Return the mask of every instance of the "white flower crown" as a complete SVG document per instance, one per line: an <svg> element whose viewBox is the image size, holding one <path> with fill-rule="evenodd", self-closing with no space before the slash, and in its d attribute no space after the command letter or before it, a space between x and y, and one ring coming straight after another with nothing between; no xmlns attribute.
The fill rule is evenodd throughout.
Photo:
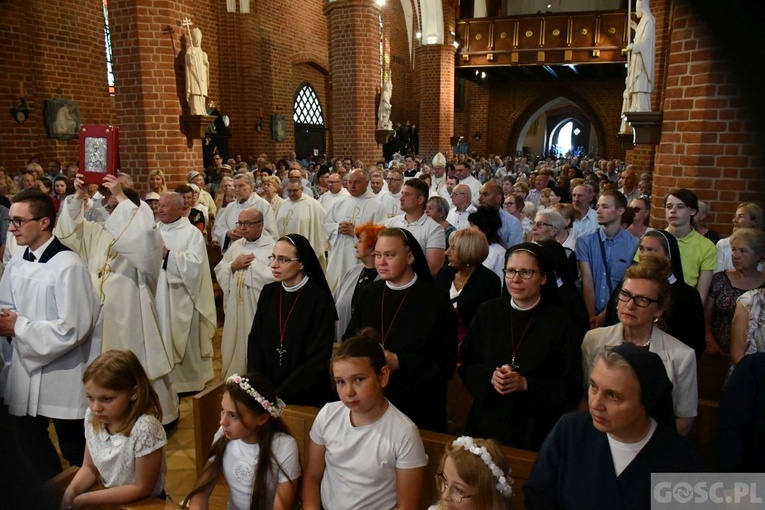
<svg viewBox="0 0 765 510"><path fill-rule="evenodd" d="M237 374L233 374L225 381L228 383L235 383L244 391L260 404L272 417L277 418L281 415L286 406L284 402L277 397L277 401L275 405L265 398L250 385L248 379Z"/></svg>
<svg viewBox="0 0 765 510"><path fill-rule="evenodd" d="M505 497L509 497L512 493L512 489L513 479L509 477L510 472L509 470L506 476L493 460L485 446L478 447L474 442L473 438L468 436L462 436L452 442L452 446L459 446L468 451L480 457L497 480L495 487L497 491Z"/></svg>

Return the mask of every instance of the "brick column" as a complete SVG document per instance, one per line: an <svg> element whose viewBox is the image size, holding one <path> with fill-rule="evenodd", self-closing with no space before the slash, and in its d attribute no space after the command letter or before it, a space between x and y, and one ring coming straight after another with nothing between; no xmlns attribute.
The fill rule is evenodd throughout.
<svg viewBox="0 0 765 510"><path fill-rule="evenodd" d="M420 46L416 51L416 64L418 71L418 76L420 107L418 128L419 132L419 153L428 160L439 151L450 154L450 139L454 134L454 62L455 48L449 43L442 45L428 45ZM487 134L482 133L482 138Z"/></svg>
<svg viewBox="0 0 765 510"><path fill-rule="evenodd" d="M329 155L339 157L348 156L361 159L367 165L372 164L382 157L382 147L377 145L375 135L377 121L376 96L380 86L379 21L380 10L373 0L337 0L327 4L324 12L329 18L330 63L332 98L329 121L332 145L329 149Z"/></svg>
<svg viewBox="0 0 765 510"><path fill-rule="evenodd" d="M201 140L189 142L180 130L179 118L185 105L184 55L186 46L186 30L176 24L187 14L194 16L181 0L112 0L109 4L116 86L115 102L116 110L116 124L120 130L120 146L121 170L132 174L139 190L147 189L146 178L152 169L162 169L168 177L170 187L185 181L188 170L203 168ZM202 47L212 62L216 58L215 49L205 37L215 31L215 27L202 25ZM172 33L162 31L168 27L172 28ZM199 23L198 19L192 18L192 22Z"/></svg>

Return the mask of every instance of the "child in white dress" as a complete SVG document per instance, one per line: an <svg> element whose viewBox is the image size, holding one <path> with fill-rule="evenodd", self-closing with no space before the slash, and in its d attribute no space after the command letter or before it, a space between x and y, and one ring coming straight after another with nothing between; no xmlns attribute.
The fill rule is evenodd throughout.
<svg viewBox="0 0 765 510"><path fill-rule="evenodd" d="M228 510L293 510L296 498L298 479L301 474L297 443L290 434L280 417L285 405L277 396L271 383L263 374L253 373L245 376L234 374L226 380L226 389L222 398L220 428L215 436L209 459L194 488L183 502L183 508L206 509L212 492L219 475L224 475L230 489Z"/></svg>
<svg viewBox="0 0 765 510"><path fill-rule="evenodd" d="M86 445L83 464L66 490L63 498L62 509L74 509L89 505L114 504L124 504L150 496L164 496L164 485L166 465L164 448L167 442L166 435L161 423L162 414L158 397L140 362L132 351L109 350L96 358L86 370L82 378L89 405L85 418ZM87 492L96 481L100 481L105 490Z"/></svg>
<svg viewBox="0 0 765 510"><path fill-rule="evenodd" d="M318 414L311 429L307 468L303 486L302 503L304 510L318 510L322 504L326 510L375 510L396 508L400 510L419 508L422 485L428 460L417 428L412 421L385 398L384 389L388 382L389 372L379 335L373 328L365 328L356 336L343 342L331 359L331 373L341 401L326 404Z"/></svg>

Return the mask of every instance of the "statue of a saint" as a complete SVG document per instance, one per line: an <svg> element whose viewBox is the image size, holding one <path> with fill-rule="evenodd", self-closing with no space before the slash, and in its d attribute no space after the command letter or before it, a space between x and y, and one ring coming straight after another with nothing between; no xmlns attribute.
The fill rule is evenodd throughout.
<svg viewBox="0 0 765 510"><path fill-rule="evenodd" d="M389 131L393 129L391 119L390 121L391 109L392 81L388 78L383 87L380 97L380 101L378 109L378 121L377 130L387 130Z"/></svg>
<svg viewBox="0 0 765 510"><path fill-rule="evenodd" d="M187 99L191 115L207 115L206 104L206 98L208 93L209 73L209 63L207 55L201 48L202 35L199 28L195 28L191 33L191 43L186 52L185 58L186 70L186 89Z"/></svg>
<svg viewBox="0 0 765 510"><path fill-rule="evenodd" d="M630 20L630 25L635 31L634 41L626 47L630 57L627 84L629 96L629 112L651 112L651 94L653 90L654 78L655 50L655 19L649 9L648 0L637 0L636 7L636 16L639 20L638 25Z"/></svg>

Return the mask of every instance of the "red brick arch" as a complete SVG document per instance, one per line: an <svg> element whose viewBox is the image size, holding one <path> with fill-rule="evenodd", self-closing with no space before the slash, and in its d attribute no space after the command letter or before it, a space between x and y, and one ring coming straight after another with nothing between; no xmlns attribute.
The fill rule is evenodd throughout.
<svg viewBox="0 0 765 510"><path fill-rule="evenodd" d="M293 54L290 58L290 62L292 66L303 64L311 65L324 74L328 76L330 67L327 59L315 54L301 52Z"/></svg>

